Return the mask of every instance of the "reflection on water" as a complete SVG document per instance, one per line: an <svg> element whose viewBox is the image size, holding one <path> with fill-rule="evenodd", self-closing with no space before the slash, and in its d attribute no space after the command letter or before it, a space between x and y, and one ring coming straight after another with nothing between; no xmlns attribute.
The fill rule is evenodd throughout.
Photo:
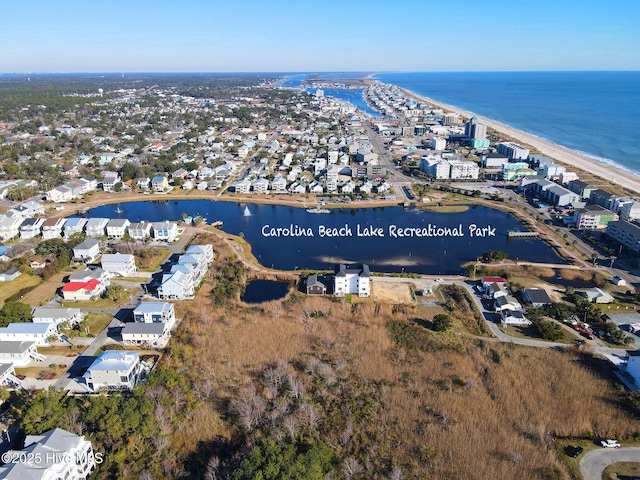
<svg viewBox="0 0 640 480"><path fill-rule="evenodd" d="M211 223L222 220L226 233L241 234L251 244L253 253L263 265L287 270L300 269L331 269L335 263L370 263L373 270L392 272L411 272L429 274L462 274L461 265L480 256L490 250L504 251L513 259L545 263L565 263L545 244L536 238L512 240L507 239L508 230L525 230L520 222L503 212L479 206L457 213L441 213L396 207L382 207L363 209L345 208L335 209L328 215L307 213L304 208L262 204L248 204L202 200L180 200L166 203L138 202L127 203L117 206L127 211L123 216L133 222L150 221L179 220L183 213L189 216L203 215ZM459 232L460 236L391 237L392 229L397 232L403 229L432 227L435 234L440 230L452 233ZM311 232L306 236L265 236L265 228ZM114 205L94 208L88 217L113 217ZM473 225L483 228L490 227L495 231L493 235L482 236L472 235Z"/></svg>

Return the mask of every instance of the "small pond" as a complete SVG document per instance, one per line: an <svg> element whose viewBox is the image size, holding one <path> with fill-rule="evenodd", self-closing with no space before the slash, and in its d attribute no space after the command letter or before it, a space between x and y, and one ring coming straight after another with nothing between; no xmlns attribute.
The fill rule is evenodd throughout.
<svg viewBox="0 0 640 480"><path fill-rule="evenodd" d="M251 280L246 286L244 294L241 296L241 300L246 303L252 304L256 304L279 299L285 297L289 290L289 284L284 282L265 280Z"/></svg>

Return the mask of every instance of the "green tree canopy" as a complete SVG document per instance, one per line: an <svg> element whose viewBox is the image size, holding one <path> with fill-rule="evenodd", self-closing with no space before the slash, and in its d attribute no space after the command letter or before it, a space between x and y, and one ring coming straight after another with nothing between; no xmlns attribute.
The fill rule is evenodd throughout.
<svg viewBox="0 0 640 480"><path fill-rule="evenodd" d="M11 323L21 323L30 322L32 319L31 307L29 305L19 302L6 302L0 311L0 326L4 327Z"/></svg>

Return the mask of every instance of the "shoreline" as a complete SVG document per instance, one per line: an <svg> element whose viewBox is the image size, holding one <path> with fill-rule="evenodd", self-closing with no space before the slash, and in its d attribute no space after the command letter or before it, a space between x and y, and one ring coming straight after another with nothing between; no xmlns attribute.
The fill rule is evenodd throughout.
<svg viewBox="0 0 640 480"><path fill-rule="evenodd" d="M503 123L433 99L417 93L409 89L397 87L406 94L421 101L446 110L459 113L467 119L476 116L479 121L495 131L510 137L526 146L532 147L542 154L551 158L561 164L579 169L591 174L606 183L613 184L626 189L635 194L640 194L640 177L635 173L615 165L598 161L588 155L550 141L538 136L512 127Z"/></svg>

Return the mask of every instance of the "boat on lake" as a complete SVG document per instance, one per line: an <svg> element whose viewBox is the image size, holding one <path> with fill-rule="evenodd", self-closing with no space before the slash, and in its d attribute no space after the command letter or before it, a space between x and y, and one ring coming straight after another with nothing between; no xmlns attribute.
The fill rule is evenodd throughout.
<svg viewBox="0 0 640 480"><path fill-rule="evenodd" d="M331 212L331 210L324 208L314 207L316 208L310 208L306 209L307 214L308 213L317 214L327 214Z"/></svg>

